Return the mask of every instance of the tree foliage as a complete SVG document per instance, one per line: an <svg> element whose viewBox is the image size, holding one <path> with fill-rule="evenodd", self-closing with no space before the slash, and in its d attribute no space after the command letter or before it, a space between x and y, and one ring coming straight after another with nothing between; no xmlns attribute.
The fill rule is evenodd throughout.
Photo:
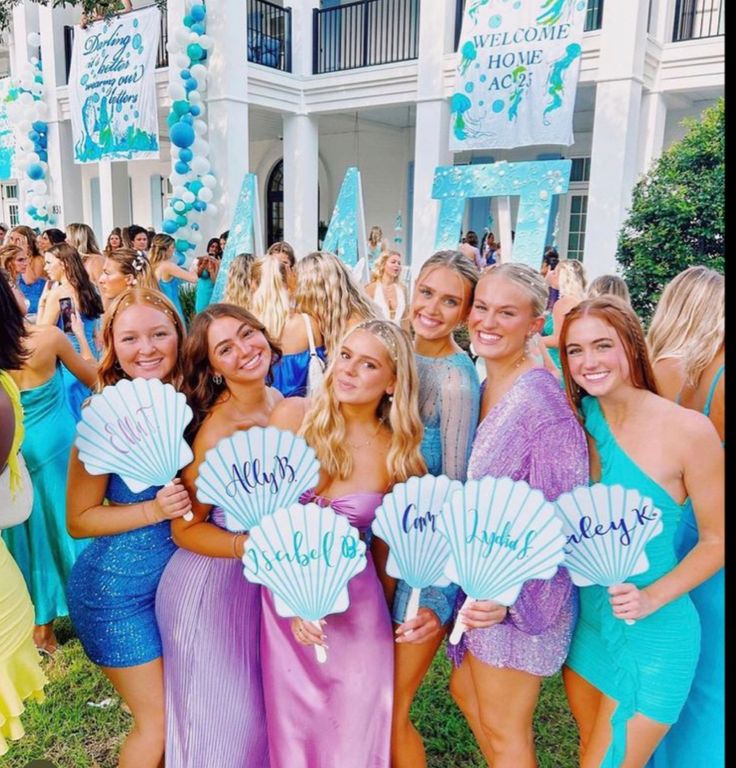
<svg viewBox="0 0 736 768"><path fill-rule="evenodd" d="M38 5L55 7L79 7L85 15L91 18L97 15L109 15L120 11L120 0L33 0ZM15 6L28 3L30 0L0 0L0 33L10 29L12 22L12 11ZM166 0L156 0L156 4L163 9L166 4Z"/></svg>
<svg viewBox="0 0 736 768"><path fill-rule="evenodd" d="M704 265L723 273L725 252L724 233L724 151L725 105L722 98L715 105L705 111L699 120L687 119L688 133L665 152L635 187L630 211L619 235L617 258L631 293L632 304L643 321L648 322L665 285L680 272L691 265Z"/></svg>

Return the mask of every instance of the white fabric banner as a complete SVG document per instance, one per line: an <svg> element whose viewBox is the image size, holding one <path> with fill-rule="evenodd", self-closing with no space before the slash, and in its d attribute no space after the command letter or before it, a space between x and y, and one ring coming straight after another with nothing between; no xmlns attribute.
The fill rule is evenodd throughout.
<svg viewBox="0 0 736 768"><path fill-rule="evenodd" d="M154 6L92 23L85 30L75 26L74 42L69 80L69 95L74 147L74 159L76 163L96 162L102 159L117 160L159 158L158 119L154 77L160 30L160 11Z"/></svg>
<svg viewBox="0 0 736 768"><path fill-rule="evenodd" d="M585 0L467 0L458 50L455 86L451 101L450 150L457 151L473 149L508 148L530 145L573 144L572 120L582 49L582 37L587 4Z"/></svg>

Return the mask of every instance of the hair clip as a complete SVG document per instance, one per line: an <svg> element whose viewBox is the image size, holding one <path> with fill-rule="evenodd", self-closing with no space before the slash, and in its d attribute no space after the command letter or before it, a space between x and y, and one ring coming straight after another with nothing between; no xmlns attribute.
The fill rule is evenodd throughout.
<svg viewBox="0 0 736 768"><path fill-rule="evenodd" d="M395 362L398 358L398 351L395 337L389 329L390 323L387 321L374 319L362 321L351 330L351 333L357 330L366 330L377 336L387 349L391 357Z"/></svg>

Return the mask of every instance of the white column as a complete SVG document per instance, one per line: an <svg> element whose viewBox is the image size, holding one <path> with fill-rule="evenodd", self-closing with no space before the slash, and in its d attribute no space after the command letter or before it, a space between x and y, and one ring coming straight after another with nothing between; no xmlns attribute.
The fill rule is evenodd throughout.
<svg viewBox="0 0 736 768"><path fill-rule="evenodd" d="M284 6L291 7L292 53L292 72L297 75L312 75L313 31L313 10L320 7L320 0L293 0L289 2L284 2Z"/></svg>
<svg viewBox="0 0 736 768"><path fill-rule="evenodd" d="M299 259L317 248L318 204L318 153L319 141L318 118L302 114L283 116L284 217L284 239L292 245Z"/></svg>
<svg viewBox="0 0 736 768"><path fill-rule="evenodd" d="M584 259L588 276L592 278L604 273L617 272L615 256L618 235L630 205L632 190L638 176L638 154L648 2L644 0L619 0L605 4L601 36L601 50L597 85L591 156L591 165Z"/></svg>
<svg viewBox="0 0 736 768"><path fill-rule="evenodd" d="M645 94L642 100L642 110L638 159L637 166L637 172L642 175L648 171L653 161L661 155L663 149L667 114L667 106L665 96L658 92L650 92Z"/></svg>
<svg viewBox="0 0 736 768"><path fill-rule="evenodd" d="M11 71L16 77L24 69L28 62L28 53L27 38L30 33L38 31L37 20L33 17L31 3L22 3L13 7L12 12L12 36L13 44L11 50Z"/></svg>
<svg viewBox="0 0 736 768"><path fill-rule="evenodd" d="M452 163L452 155L449 149L449 103L444 94L444 54L451 46L451 32L454 19L454 4L438 0L426 0L422 3L420 18L416 116L414 152L414 176L411 261L412 281L416 279L422 264L434 253L434 243L439 210L439 201L433 200L431 196L435 167Z"/></svg>
<svg viewBox="0 0 736 768"><path fill-rule="evenodd" d="M248 76L246 34L247 26L247 2L208 3L207 33L215 42L210 54L208 63L209 73L207 103L209 155L213 171L218 181L215 200L219 212L214 221L208 218L204 222L212 222L211 231L202 233L204 241L230 227L234 210L244 175L249 169L248 90Z"/></svg>
<svg viewBox="0 0 736 768"><path fill-rule="evenodd" d="M129 185L127 169L127 162L112 162L108 160L103 160L98 163L100 192L102 236L105 239L114 226L125 227L132 223L131 218Z"/></svg>

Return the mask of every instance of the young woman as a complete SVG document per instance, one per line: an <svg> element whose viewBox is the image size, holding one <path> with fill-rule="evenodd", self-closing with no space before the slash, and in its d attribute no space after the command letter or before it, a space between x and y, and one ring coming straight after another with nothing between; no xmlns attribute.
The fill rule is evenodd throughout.
<svg viewBox="0 0 736 768"><path fill-rule="evenodd" d="M339 343L348 329L360 321L375 318L378 314L375 304L367 298L353 280L348 269L338 257L326 251L312 253L298 261L295 270L296 274L295 311L304 313L317 320L328 359L332 359Z"/></svg>
<svg viewBox="0 0 736 768"><path fill-rule="evenodd" d="M0 269L5 270L5 274L9 287L24 315L28 312L29 303L18 286L18 279L23 273L28 264L28 258L24 249L13 245L0 245Z"/></svg>
<svg viewBox="0 0 736 768"><path fill-rule="evenodd" d="M563 321L567 313L581 301L585 298L586 285L580 262L573 260L561 260L554 269L550 269L545 276L550 288L558 290L558 297L548 315L541 333L543 345L547 347L547 351L556 369L560 370L559 337Z"/></svg>
<svg viewBox="0 0 736 768"><path fill-rule="evenodd" d="M75 422L66 405L64 382L59 363L63 364L88 387L95 381L96 366L79 355L63 332L55 326L37 326L25 321L17 305L3 301L0 323L5 332L12 332L12 343L24 349L21 367L8 371L19 389L24 415L25 438L22 444L22 453L33 485L33 505L31 514L27 521L4 532L3 538L22 572L35 607L34 642L42 650L53 654L58 644L53 631L53 619L69 614L64 588L71 566L87 542L75 542L67 533L65 525L65 497L69 454L76 433ZM83 339L80 324L76 330Z"/></svg>
<svg viewBox="0 0 736 768"><path fill-rule="evenodd" d="M147 256L143 252L125 248L119 248L112 251L105 259L98 283L99 290L105 307L109 306L113 299L128 288L136 286L153 290L158 290L158 284Z"/></svg>
<svg viewBox="0 0 736 768"><path fill-rule="evenodd" d="M95 337L103 307L102 300L91 281L80 256L72 246L65 243L48 250L44 256L47 274L50 280L39 302L37 325L56 325L64 331L64 318L61 312L61 299L72 300L72 316L75 322L83 328L83 334L75 333L75 325L67 334L74 347L86 359L94 361L97 356ZM63 372L68 405L76 421L80 416L82 403L89 395L89 389L83 385L73 373L65 368Z"/></svg>
<svg viewBox="0 0 736 768"><path fill-rule="evenodd" d="M44 259L38 250L35 234L31 228L23 225L12 228L6 238L6 244L18 246L24 251L27 259L27 265L23 273L16 278L18 287L28 302L28 313L35 317L38 310L38 303L46 283Z"/></svg>
<svg viewBox="0 0 736 768"><path fill-rule="evenodd" d="M293 248L287 241L279 241L270 245L267 250L266 255L275 256L284 266L286 270L286 281L289 294L293 293L295 282L294 268L296 263L295 253Z"/></svg>
<svg viewBox="0 0 736 768"><path fill-rule="evenodd" d="M703 266L694 266L683 271L666 286L653 317L647 340L660 395L685 407L701 412L710 419L723 443L725 439L725 283L723 275ZM652 768L685 768L703 760L702 745L708 744L708 764L714 768L725 766L725 571L721 569L689 593L701 621L701 652L692 687L680 716L657 749L651 761ZM689 505L683 513L674 542L678 559L684 559L698 542L699 529Z"/></svg>
<svg viewBox="0 0 736 768"><path fill-rule="evenodd" d="M50 228L45 230L38 236L37 240L38 250L42 255L46 253L46 251L55 246L64 243L66 239L66 236L64 232L55 228Z"/></svg>
<svg viewBox="0 0 736 768"><path fill-rule="evenodd" d="M179 297L179 287L183 281L195 285L198 279L196 274L177 265L173 260L175 240L171 236L162 233L154 236L148 254L148 258L161 291L165 294L174 306L182 319L184 318L183 311Z"/></svg>
<svg viewBox="0 0 736 768"><path fill-rule="evenodd" d="M589 285L587 289L586 298L596 298L603 295L613 295L617 296L630 304L630 296L627 284L624 279L616 275L605 274L594 279Z"/></svg>
<svg viewBox="0 0 736 768"><path fill-rule="evenodd" d="M193 501L194 520L172 522L174 540L180 547L169 561L158 588L156 604L165 662L166 719L166 765L170 768L213 765L243 768L268 765L268 747L263 723L265 716L260 668L259 637L261 605L260 588L243 578L242 557L247 534L226 531L223 510L196 501L195 479L206 452L222 439L253 426L264 426L281 395L266 385L266 377L279 352L266 333L263 324L248 312L233 305L213 304L195 317L185 346L184 359L185 380L183 388L196 415L188 431L194 435L194 460L181 475ZM221 702L237 703L238 715L222 717Z"/></svg>
<svg viewBox="0 0 736 768"><path fill-rule="evenodd" d="M92 283L97 284L103 265L104 259L97 242L94 232L86 223L72 223L66 226L66 242L80 254L86 270Z"/></svg>
<svg viewBox="0 0 736 768"><path fill-rule="evenodd" d="M405 288L400 281L401 269L401 255L396 251L387 250L381 253L375 265L373 273L373 280L366 288L366 293L375 303L379 310L382 317L402 327L406 324L406 310L407 300Z"/></svg>
<svg viewBox="0 0 736 768"><path fill-rule="evenodd" d="M209 305L219 270L222 254L219 238L215 237L208 240L206 254L196 260L196 270L197 278L195 300L195 313L199 313Z"/></svg>
<svg viewBox="0 0 736 768"><path fill-rule="evenodd" d="M255 260L252 254L243 253L235 256L229 265L226 284L223 293L223 302L231 304L247 309L252 295L252 266Z"/></svg>
<svg viewBox="0 0 736 768"><path fill-rule="evenodd" d="M320 765L357 765L389 767L393 665L392 631L387 602L392 597L389 583L380 584L388 548L374 537L366 568L349 582L350 605L346 612L329 616L322 630L298 618L290 621L277 615L269 590L263 590L261 653L271 768L305 768ZM287 399L275 408L269 423L301 434L314 449L323 470L318 485L302 497L302 502L330 506L364 534L371 525L377 505L394 484L426 470L419 451L422 429L417 407L417 382L412 350L407 335L390 322L373 320L357 325L345 335L327 370L325 383L311 402L298 398ZM324 645L327 639L330 644L328 664L315 664L313 644Z"/></svg>
<svg viewBox="0 0 736 768"><path fill-rule="evenodd" d="M477 425L480 395L478 378L471 358L454 342L453 331L467 318L478 277L478 270L463 254L455 251L439 251L425 262L417 279L409 312L414 335L415 358L419 376L419 414L425 429L421 449L429 473L464 481L473 438ZM409 720L409 713L414 697L446 633L458 587L429 588L422 591L418 616L410 621L404 621L411 589L400 579L397 584L392 613L396 624L395 677L392 734L392 767L397 768L422 768L426 763L422 738Z"/></svg>
<svg viewBox="0 0 736 768"><path fill-rule="evenodd" d="M369 270L372 270L381 253L388 249L388 244L383 235L382 229L378 226L372 226L370 230L367 242L366 255Z"/></svg>
<svg viewBox="0 0 736 768"><path fill-rule="evenodd" d="M289 298L286 280L287 272L282 262L276 256L266 256L260 259L256 259L251 266L250 278L253 289L248 307L252 314L264 324L271 338L280 340L287 319L289 315Z"/></svg>
<svg viewBox="0 0 736 768"><path fill-rule="evenodd" d="M541 326L547 299L547 286L539 273L526 265L505 263L486 271L478 281L468 322L472 344L485 365L487 373L481 397L480 418L468 465L468 478L505 477L525 481L550 500L588 481L588 457L583 430L572 412L556 379L546 369L536 367L526 348ZM459 644L448 649L455 666L450 682L451 692L470 725L487 762L497 768L533 768L536 764L532 724L542 679L558 672L565 659L575 619L575 593L568 572L561 567L550 580L529 580L523 586L515 603L507 608L492 601L478 601L459 613L467 629ZM460 590L457 605L465 598Z"/></svg>
<svg viewBox="0 0 736 768"><path fill-rule="evenodd" d="M121 230L119 227L114 227L110 232L107 239L103 253L106 258L110 257L113 251L123 247L123 242Z"/></svg>
<svg viewBox="0 0 736 768"><path fill-rule="evenodd" d="M140 493L132 493L118 475L90 475L79 459L75 447L70 458L67 497L67 525L72 536L93 538L72 570L67 587L71 619L88 657L101 668L130 709L135 722L121 749L119 759L120 768L159 768L164 752L164 699L161 643L154 610L155 593L162 571L176 547L171 537L170 520L186 514L192 506L187 491L178 479L165 487L151 487ZM97 381L98 389L126 378L158 379L179 386L181 378L180 353L184 335L183 323L171 303L159 292L135 288L123 292L107 310L103 331L104 348Z"/></svg>
<svg viewBox="0 0 736 768"><path fill-rule="evenodd" d="M568 398L581 413L590 440L592 480L634 488L652 500L665 529L647 544L648 570L619 585L580 588L580 612L564 674L569 701L580 731L580 763L583 768L603 766L642 768L683 707L694 676L700 648L700 628L697 613L687 593L704 582L724 565L724 474L723 451L714 428L705 416L659 397L638 318L629 306L615 296L583 301L566 316L561 335L562 363ZM679 521L692 504L700 539L679 564L673 540ZM709 764L710 743L698 742L696 764Z"/></svg>

